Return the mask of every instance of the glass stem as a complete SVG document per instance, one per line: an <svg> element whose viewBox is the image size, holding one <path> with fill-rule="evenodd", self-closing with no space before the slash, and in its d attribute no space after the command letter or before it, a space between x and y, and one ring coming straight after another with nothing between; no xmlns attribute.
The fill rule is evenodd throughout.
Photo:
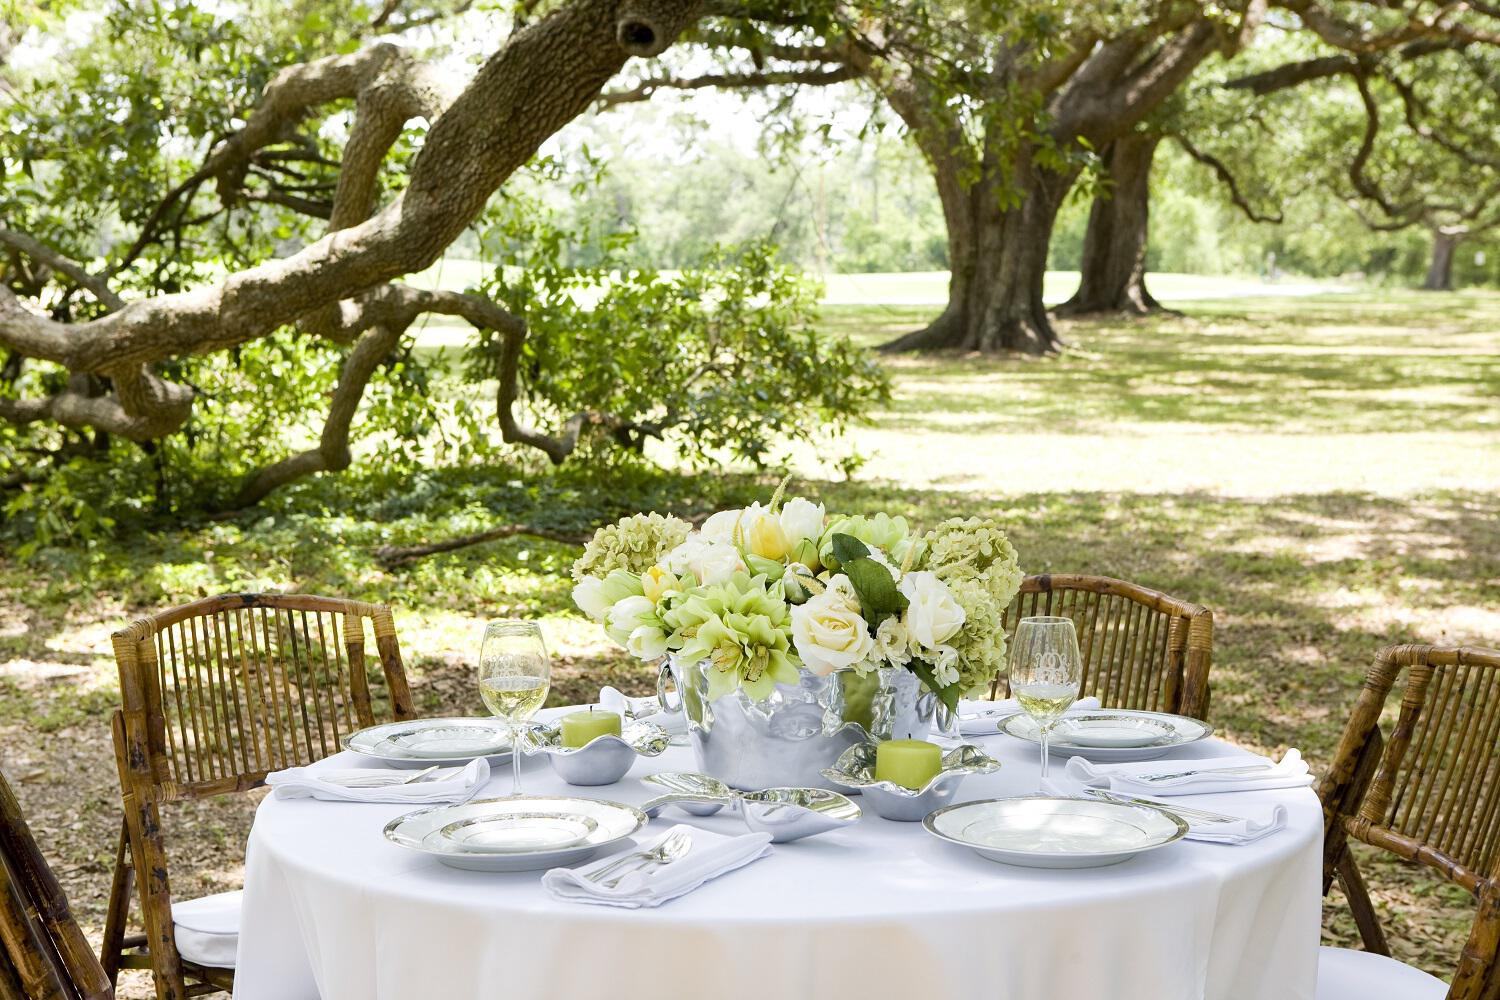
<svg viewBox="0 0 1500 1000"><path fill-rule="evenodd" d="M513 780L510 795L518 797L521 793L521 766L520 762L521 756L520 741L522 730L520 725L512 722L511 726L512 776Z"/></svg>
<svg viewBox="0 0 1500 1000"><path fill-rule="evenodd" d="M1040 727L1041 760L1040 765L1040 778L1043 783L1047 780L1049 773L1049 743L1051 724L1047 724Z"/></svg>

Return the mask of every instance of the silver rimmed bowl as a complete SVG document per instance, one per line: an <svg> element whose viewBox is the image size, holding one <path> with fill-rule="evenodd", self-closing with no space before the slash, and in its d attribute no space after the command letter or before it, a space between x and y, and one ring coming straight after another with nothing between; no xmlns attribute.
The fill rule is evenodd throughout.
<svg viewBox="0 0 1500 1000"><path fill-rule="evenodd" d="M620 736L609 734L598 736L582 747L572 748L562 746L560 724L540 723L532 726L521 747L526 755L544 754L555 772L568 784L580 786L594 786L612 784L625 776L638 757L657 757L669 747L671 737L664 729L653 723L632 720L625 725Z"/></svg>
<svg viewBox="0 0 1500 1000"><path fill-rule="evenodd" d="M741 792L710 776L691 772L665 772L644 777L642 781L666 789L666 793L646 803L642 808L653 817L668 805L674 805L696 815L710 815L727 806L739 814L751 832L769 833L773 843L784 843L812 836L858 822L862 815L861 807L841 793L822 788L772 788L748 792Z"/></svg>
<svg viewBox="0 0 1500 1000"><path fill-rule="evenodd" d="M920 789L911 789L889 781L881 781L874 778L877 747L876 743L861 743L845 751L833 766L824 770L825 776L843 785L860 790L876 814L888 820L914 822L952 801L962 780L968 775L992 773L1000 768L1000 763L973 745L963 744L944 755L939 772Z"/></svg>
<svg viewBox="0 0 1500 1000"><path fill-rule="evenodd" d="M477 757L487 757L492 764L509 762L510 740L505 724L493 718L470 718L458 717L405 720L368 727L345 736L341 742L346 749L396 768L415 768L464 764Z"/></svg>
<svg viewBox="0 0 1500 1000"><path fill-rule="evenodd" d="M429 856L450 867L479 871L529 871L577 863L635 833L649 821L639 809L616 802L560 796L517 796L434 806L405 814L388 823L383 833L391 842Z"/></svg>
<svg viewBox="0 0 1500 1000"><path fill-rule="evenodd" d="M1017 866L1056 869L1101 867L1116 864L1180 840L1188 831L1188 824L1180 817L1164 809L1134 803L1037 795L966 802L939 808L923 820L924 829L940 839L972 849L984 859Z"/></svg>

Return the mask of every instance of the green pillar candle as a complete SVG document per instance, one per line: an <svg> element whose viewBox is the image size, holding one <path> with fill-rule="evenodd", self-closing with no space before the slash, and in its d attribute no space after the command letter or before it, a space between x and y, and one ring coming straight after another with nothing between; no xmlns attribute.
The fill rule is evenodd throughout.
<svg viewBox="0 0 1500 1000"><path fill-rule="evenodd" d="M875 780L889 781L912 790L920 790L941 770L941 750L935 743L912 739L884 741L876 746Z"/></svg>
<svg viewBox="0 0 1500 1000"><path fill-rule="evenodd" d="M597 737L608 734L619 736L622 731L622 722L620 713L590 710L570 713L561 719L561 741L563 746L569 748L583 747Z"/></svg>

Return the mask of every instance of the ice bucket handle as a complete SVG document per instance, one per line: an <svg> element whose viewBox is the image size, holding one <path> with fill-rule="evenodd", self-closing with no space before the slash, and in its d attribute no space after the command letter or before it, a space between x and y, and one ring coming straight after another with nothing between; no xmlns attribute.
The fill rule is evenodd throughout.
<svg viewBox="0 0 1500 1000"><path fill-rule="evenodd" d="M674 673L669 659L664 659L659 669L657 680L657 696L662 711L669 714L681 711L683 707L682 694L680 682ZM675 692L677 699L674 704L668 697L669 683L671 690Z"/></svg>

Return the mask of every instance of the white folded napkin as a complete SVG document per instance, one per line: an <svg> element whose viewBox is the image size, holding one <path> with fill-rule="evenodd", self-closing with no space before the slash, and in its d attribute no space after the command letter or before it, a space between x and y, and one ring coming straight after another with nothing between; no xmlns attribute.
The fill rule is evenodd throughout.
<svg viewBox="0 0 1500 1000"><path fill-rule="evenodd" d="M678 735L687 733L686 720L682 711L669 713L660 710L659 702L653 697L631 698L612 686L604 686L599 693L599 705L601 709L620 713L624 717L633 716L639 720L654 723L670 734Z"/></svg>
<svg viewBox="0 0 1500 1000"><path fill-rule="evenodd" d="M1141 762L1101 764L1076 756L1068 760L1066 774L1085 785L1130 795L1166 796L1303 787L1313 784L1313 777L1297 749L1288 750L1281 760L1273 764L1268 758L1257 756L1241 756L1194 759L1159 759ZM1240 767L1259 763L1272 764L1269 769L1231 773L1216 773L1217 769ZM1184 774L1184 776L1159 780L1144 780L1148 775Z"/></svg>
<svg viewBox="0 0 1500 1000"><path fill-rule="evenodd" d="M1206 813L1240 817L1234 822L1211 820L1196 814L1198 808L1185 805L1180 807L1186 811L1178 814L1190 825L1186 839L1229 845L1242 845L1252 843L1277 832L1286 826L1288 814L1285 806L1221 809L1202 809ZM1043 791L1048 794L1085 799L1094 799L1084 791L1090 786L1080 780L1072 770L1066 769L1043 782ZM1117 793L1124 797L1138 797L1143 799L1143 804L1156 804L1169 811L1176 811L1170 801L1153 802L1142 796L1127 796L1123 793Z"/></svg>
<svg viewBox="0 0 1500 1000"><path fill-rule="evenodd" d="M687 831L692 841L692 848L677 861L627 875L615 888L605 888L586 878L590 873L601 870L622 856L617 854L577 869L559 868L548 871L542 878L542 885L555 897L566 900L631 908L654 907L692 891L706 882L750 863L771 853L770 834L758 833L729 836L686 826L677 826L628 853L653 849L678 830Z"/></svg>
<svg viewBox="0 0 1500 1000"><path fill-rule="evenodd" d="M434 803L467 801L486 785L490 776L490 767L486 758L474 758L457 774L442 780L420 779L408 784L394 784L371 787L351 787L337 782L341 778L360 778L387 773L397 779L406 772L395 769L339 769L296 767L268 774L266 780L274 796L282 798L316 798L321 800L374 803Z"/></svg>
<svg viewBox="0 0 1500 1000"><path fill-rule="evenodd" d="M960 729L963 735L992 735L996 733L998 720L1023 711L1014 698L996 701L963 699L959 703ZM1086 697L1076 701L1070 706L1069 711L1095 710L1101 706L1097 697Z"/></svg>
<svg viewBox="0 0 1500 1000"><path fill-rule="evenodd" d="M1243 812L1250 812L1236 823L1206 822L1195 817L1183 816L1189 824L1187 839L1204 842L1232 845L1241 845L1253 843L1277 832L1286 827L1288 814L1286 806L1276 805L1268 810L1264 808L1232 811L1237 815Z"/></svg>

